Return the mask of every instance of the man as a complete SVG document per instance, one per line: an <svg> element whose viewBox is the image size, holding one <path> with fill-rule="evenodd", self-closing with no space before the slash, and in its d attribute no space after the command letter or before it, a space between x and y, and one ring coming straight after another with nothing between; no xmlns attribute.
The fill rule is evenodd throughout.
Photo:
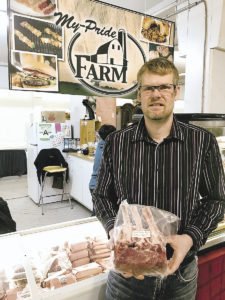
<svg viewBox="0 0 225 300"><path fill-rule="evenodd" d="M149 205L172 212L182 219L178 234L170 237L167 242L173 250L168 253L168 276L164 278L145 276L143 280L116 273L111 271L108 278L106 294L106 300L143 300L147 299L182 300L194 300L197 287L197 267L196 254L198 250L206 241L209 234L224 217L225 189L225 179L218 145L214 136L203 128L178 122L173 114L174 103L179 91L178 82L179 77L178 72L173 63L163 58L156 58L145 63L138 72L138 96L144 116L138 123L111 134L105 145L99 175L99 180L93 198L96 214L108 233L112 236L115 218L122 200L127 199L128 203L135 203L143 205Z"/></svg>

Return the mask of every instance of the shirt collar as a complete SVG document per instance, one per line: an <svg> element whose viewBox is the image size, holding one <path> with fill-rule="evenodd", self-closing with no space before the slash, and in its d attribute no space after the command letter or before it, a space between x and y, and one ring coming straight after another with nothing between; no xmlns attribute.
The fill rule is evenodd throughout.
<svg viewBox="0 0 225 300"><path fill-rule="evenodd" d="M147 130L145 126L144 118L143 116L139 122L138 122L137 126L134 131L133 139L131 140L135 141L142 140L147 140L145 139L151 140L148 135ZM184 135L183 130L176 118L177 117L173 116L173 121L171 129L170 134L166 139L166 140L175 139L183 141L184 139Z"/></svg>

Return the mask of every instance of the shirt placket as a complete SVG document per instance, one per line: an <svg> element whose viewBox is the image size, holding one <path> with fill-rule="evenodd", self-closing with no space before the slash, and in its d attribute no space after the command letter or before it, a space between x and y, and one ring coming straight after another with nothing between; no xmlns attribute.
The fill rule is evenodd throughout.
<svg viewBox="0 0 225 300"><path fill-rule="evenodd" d="M159 174L159 150L160 144L157 144L155 148L154 159L154 202L157 207L158 201L158 194L159 182L158 178Z"/></svg>

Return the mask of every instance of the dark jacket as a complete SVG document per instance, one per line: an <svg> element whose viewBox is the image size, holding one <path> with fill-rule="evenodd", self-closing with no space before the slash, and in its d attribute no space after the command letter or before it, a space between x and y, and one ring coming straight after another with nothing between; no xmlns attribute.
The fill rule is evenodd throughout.
<svg viewBox="0 0 225 300"><path fill-rule="evenodd" d="M0 197L0 234L8 233L16 231L16 223L12 218L7 202Z"/></svg>
<svg viewBox="0 0 225 300"><path fill-rule="evenodd" d="M37 170L37 175L39 183L41 183L41 175L43 180L45 172L43 170L44 167L49 166L60 166L65 167L67 168L66 175L66 181L68 181L69 175L68 164L65 160L65 159L59 149L55 148L51 148L47 149L42 149L39 153L37 157L34 162L34 164ZM55 178L59 176L62 178L62 174L56 174L55 172L54 177Z"/></svg>

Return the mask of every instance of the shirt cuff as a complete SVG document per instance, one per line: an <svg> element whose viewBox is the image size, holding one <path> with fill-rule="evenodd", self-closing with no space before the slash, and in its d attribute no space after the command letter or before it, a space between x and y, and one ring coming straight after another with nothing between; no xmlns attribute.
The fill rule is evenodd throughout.
<svg viewBox="0 0 225 300"><path fill-rule="evenodd" d="M107 233L109 239L109 231L114 228L115 218L114 216L113 218L109 219L104 225L104 227Z"/></svg>
<svg viewBox="0 0 225 300"><path fill-rule="evenodd" d="M192 248L197 251L198 251L201 246L203 245L204 241L204 237L202 232L198 227L192 226L188 226L183 230L182 234L188 234L193 240L193 244Z"/></svg>

